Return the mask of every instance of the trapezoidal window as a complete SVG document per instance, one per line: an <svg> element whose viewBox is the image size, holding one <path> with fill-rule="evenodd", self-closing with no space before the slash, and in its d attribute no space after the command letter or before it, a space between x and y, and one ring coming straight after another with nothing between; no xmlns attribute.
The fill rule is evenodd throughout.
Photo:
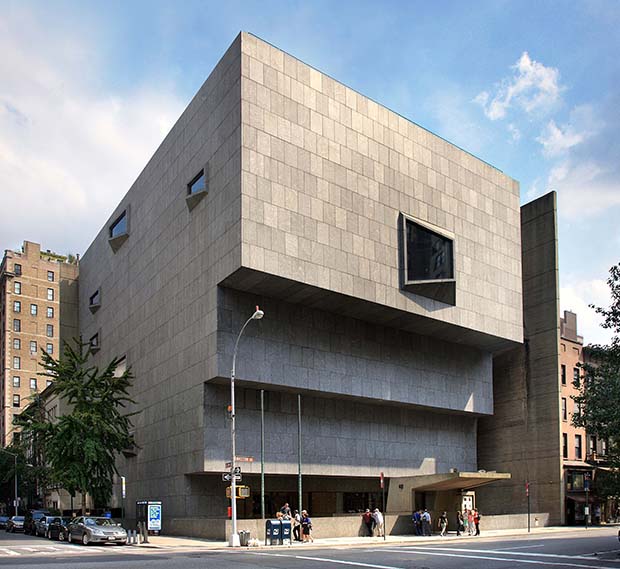
<svg viewBox="0 0 620 569"><path fill-rule="evenodd" d="M109 237L108 241L113 251L116 252L129 237L129 219L128 221L129 212L127 208L115 219L108 229L109 233Z"/></svg>
<svg viewBox="0 0 620 569"><path fill-rule="evenodd" d="M207 179L208 169L205 167L198 172L187 185L186 198L186 202L187 206L190 211L201 201L208 192L208 184Z"/></svg>
<svg viewBox="0 0 620 569"><path fill-rule="evenodd" d="M434 228L423 222L402 214L402 232L403 288L410 292L449 304L455 305L456 287L454 267L454 241L453 237Z"/></svg>

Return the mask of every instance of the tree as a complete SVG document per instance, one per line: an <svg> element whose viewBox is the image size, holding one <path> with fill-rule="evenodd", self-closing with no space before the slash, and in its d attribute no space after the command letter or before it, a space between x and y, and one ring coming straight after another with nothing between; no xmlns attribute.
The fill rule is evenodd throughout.
<svg viewBox="0 0 620 569"><path fill-rule="evenodd" d="M607 457L611 470L605 473L600 482L606 495L620 495L620 264L612 267L607 281L611 295L611 304L609 308L590 306L603 317L603 327L612 331L612 339L610 345L592 345L587 348L587 362L582 365L584 374L581 384L573 383L580 391L579 395L573 397L581 412L573 416L573 425L587 429L588 433L608 441Z"/></svg>
<svg viewBox="0 0 620 569"><path fill-rule="evenodd" d="M74 345L66 344L58 361L42 350L42 364L45 370L41 375L54 380L45 393L46 397L57 395L67 407L68 412L53 420L46 416L18 419L20 425L28 437L38 436L44 443L45 460L51 469L53 478L74 496L77 490L82 493L82 512L86 510L86 493L90 494L96 503L105 504L112 497L113 477L116 472L115 460L119 453L133 445L131 418L134 413L127 412L126 407L133 402L128 393L133 377L129 369L120 374L115 373L121 360L115 357L103 370L88 364L92 353L90 344L75 340Z"/></svg>

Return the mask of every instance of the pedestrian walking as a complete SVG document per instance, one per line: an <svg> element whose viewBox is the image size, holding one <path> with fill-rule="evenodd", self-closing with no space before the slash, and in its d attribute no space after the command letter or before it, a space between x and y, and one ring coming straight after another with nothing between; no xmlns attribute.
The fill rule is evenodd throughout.
<svg viewBox="0 0 620 569"><path fill-rule="evenodd" d="M371 510L367 508L362 516L363 522L365 525L369 536L373 537L374 531L373 532L374 523L373 514L369 511Z"/></svg>
<svg viewBox="0 0 620 569"><path fill-rule="evenodd" d="M464 522L462 513L458 510L456 513L456 536L460 536L463 531L464 533Z"/></svg>
<svg viewBox="0 0 620 569"><path fill-rule="evenodd" d="M376 507L372 515L375 525L377 532L378 537L384 537L384 519L383 514Z"/></svg>
<svg viewBox="0 0 620 569"><path fill-rule="evenodd" d="M474 533L475 529L474 524L474 518L472 510L468 509L467 512L468 528L468 532L471 537Z"/></svg>
<svg viewBox="0 0 620 569"><path fill-rule="evenodd" d="M439 518L438 522L438 526L440 530L440 535L441 537L445 537L447 532L448 524L448 520L447 513L448 512L444 511Z"/></svg>
<svg viewBox="0 0 620 569"><path fill-rule="evenodd" d="M480 535L480 530L479 526L481 517L477 509L474 509L473 517L473 521L475 526L475 535L478 536Z"/></svg>
<svg viewBox="0 0 620 569"><path fill-rule="evenodd" d="M301 516L302 532L303 538L303 542L313 542L312 531L312 522L306 510L302 510Z"/></svg>
<svg viewBox="0 0 620 569"><path fill-rule="evenodd" d="M432 521L431 516L427 509L424 510L421 516L422 526L422 536L431 536Z"/></svg>
<svg viewBox="0 0 620 569"><path fill-rule="evenodd" d="M468 516L468 512L465 508L462 513L463 525L463 534L469 534Z"/></svg>
<svg viewBox="0 0 620 569"><path fill-rule="evenodd" d="M417 510L413 513L412 520L414 524L414 531L416 536L422 536L421 517L421 510Z"/></svg>
<svg viewBox="0 0 620 569"><path fill-rule="evenodd" d="M295 541L300 542L301 540L301 516L298 510L295 509L293 519L293 535Z"/></svg>

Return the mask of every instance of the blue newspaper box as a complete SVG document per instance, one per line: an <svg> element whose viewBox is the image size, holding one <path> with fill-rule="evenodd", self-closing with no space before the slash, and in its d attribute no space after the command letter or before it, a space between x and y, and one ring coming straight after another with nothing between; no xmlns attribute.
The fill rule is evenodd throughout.
<svg viewBox="0 0 620 569"><path fill-rule="evenodd" d="M291 520L282 519L281 522L282 530L281 528L282 544L285 545L291 545Z"/></svg>
<svg viewBox="0 0 620 569"><path fill-rule="evenodd" d="M282 522L278 519L267 519L266 522L266 532L265 545L282 545Z"/></svg>

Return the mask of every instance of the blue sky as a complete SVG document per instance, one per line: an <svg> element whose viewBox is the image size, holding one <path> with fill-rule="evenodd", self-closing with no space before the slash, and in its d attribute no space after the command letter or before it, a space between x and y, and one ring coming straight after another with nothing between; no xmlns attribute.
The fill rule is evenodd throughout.
<svg viewBox="0 0 620 569"><path fill-rule="evenodd" d="M60 252L83 252L208 74L240 30L248 30L496 166L520 182L523 203L554 189L558 192L562 308L576 311L586 341L606 341L588 304L607 304L607 269L620 260L620 1L553 2L541 1L436 2L292 1L221 2L179 1L34 2L5 0L0 8L0 190L5 207L0 207L0 248L17 248L25 238ZM31 213L23 216L8 215L11 206Z"/></svg>

